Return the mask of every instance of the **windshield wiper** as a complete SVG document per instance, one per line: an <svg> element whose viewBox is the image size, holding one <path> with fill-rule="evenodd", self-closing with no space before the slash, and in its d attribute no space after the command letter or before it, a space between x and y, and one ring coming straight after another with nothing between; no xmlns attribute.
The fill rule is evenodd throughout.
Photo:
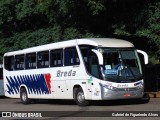
<svg viewBox="0 0 160 120"><path fill-rule="evenodd" d="M125 80L127 80L127 73L126 75L127 72L125 66L126 65L129 70L134 78L137 80L138 80L136 77L128 64L126 64L126 62L123 58L121 54L121 53L120 51L120 55L121 59L120 57L124 70L125 74ZM118 75L118 80L119 78L119 73ZM118 72L119 72L119 71L118 70Z"/></svg>
<svg viewBox="0 0 160 120"><path fill-rule="evenodd" d="M127 68L128 68L132 75L135 79L137 81L138 81L137 77L135 75L132 70L128 64L126 64ZM125 69L126 69L126 68L125 67Z"/></svg>

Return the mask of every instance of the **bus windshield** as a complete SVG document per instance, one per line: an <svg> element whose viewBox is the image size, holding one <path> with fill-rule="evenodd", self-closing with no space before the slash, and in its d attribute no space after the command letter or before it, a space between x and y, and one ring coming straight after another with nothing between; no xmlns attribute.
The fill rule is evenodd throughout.
<svg viewBox="0 0 160 120"><path fill-rule="evenodd" d="M142 72L139 58L138 57L136 50L132 49L133 50L110 49L102 48L98 50L101 51L101 52L103 56L102 75L103 74L105 80L115 82L121 83L130 82L138 81L142 76Z"/></svg>

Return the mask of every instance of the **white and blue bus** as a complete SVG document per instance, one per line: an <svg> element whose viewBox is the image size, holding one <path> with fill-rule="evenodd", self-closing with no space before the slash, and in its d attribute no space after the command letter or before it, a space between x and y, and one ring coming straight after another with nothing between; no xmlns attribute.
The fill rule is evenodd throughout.
<svg viewBox="0 0 160 120"><path fill-rule="evenodd" d="M78 39L66 41L44 45L21 50L17 51L9 52L4 54L4 65L3 69L4 75L4 86L5 96L13 98L21 98L22 104L29 104L32 100L37 99L74 99L78 105L87 105L90 100L104 100L125 99L129 99L142 98L144 94L144 86L142 70L140 61L138 56L137 51L143 54L145 59L145 63L149 62L148 61L147 54L144 52L136 49L133 44L127 41L117 39L105 38L88 38L84 39Z"/></svg>
<svg viewBox="0 0 160 120"><path fill-rule="evenodd" d="M3 66L4 65L0 64L0 96L4 96L4 91L3 78Z"/></svg>

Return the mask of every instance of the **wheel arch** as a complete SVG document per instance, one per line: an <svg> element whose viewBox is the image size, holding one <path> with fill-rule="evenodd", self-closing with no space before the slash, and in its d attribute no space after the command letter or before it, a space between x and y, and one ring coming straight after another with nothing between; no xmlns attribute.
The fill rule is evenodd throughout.
<svg viewBox="0 0 160 120"><path fill-rule="evenodd" d="M22 90L20 89L24 89L28 92L27 93L29 99L30 97L27 86L23 84L22 84L19 89L20 92Z"/></svg>
<svg viewBox="0 0 160 120"><path fill-rule="evenodd" d="M79 84L75 84L73 87L73 98L75 101L75 97L76 91L79 87L80 88L83 90L85 98L87 98L87 95L85 90L85 86L83 86Z"/></svg>

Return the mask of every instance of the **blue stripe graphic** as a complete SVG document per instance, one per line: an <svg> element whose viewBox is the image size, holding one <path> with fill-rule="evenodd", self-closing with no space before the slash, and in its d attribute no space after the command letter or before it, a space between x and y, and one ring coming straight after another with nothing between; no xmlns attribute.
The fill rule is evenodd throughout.
<svg viewBox="0 0 160 120"><path fill-rule="evenodd" d="M8 90L7 92L10 94L19 94L19 89L21 84L23 84L27 86L28 90L28 94L39 94L37 95L44 94L50 94L49 91L49 90L46 83L45 76L43 74L40 74L36 75L25 75L21 76L7 77L6 78L8 82L7 86Z"/></svg>

